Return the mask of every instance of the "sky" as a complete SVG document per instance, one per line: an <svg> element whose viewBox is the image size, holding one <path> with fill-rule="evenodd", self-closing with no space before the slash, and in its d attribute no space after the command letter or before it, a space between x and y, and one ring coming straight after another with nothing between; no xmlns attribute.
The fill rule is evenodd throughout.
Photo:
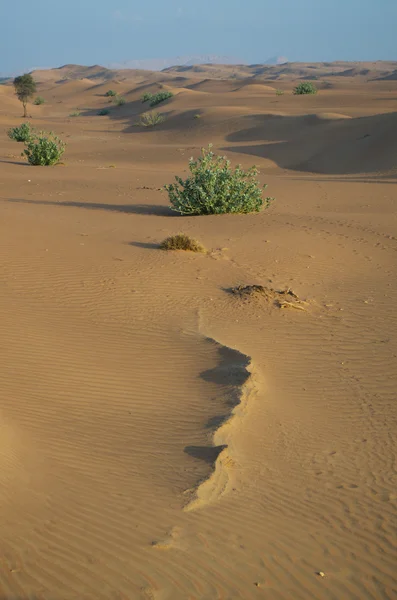
<svg viewBox="0 0 397 600"><path fill-rule="evenodd" d="M71 63L88 65L121 62L129 60L207 54L235 57L246 63L261 63L271 56L282 55L293 61L370 60L397 60L397 0L116 0L0 0L0 75L14 74L38 67L53 67Z"/></svg>

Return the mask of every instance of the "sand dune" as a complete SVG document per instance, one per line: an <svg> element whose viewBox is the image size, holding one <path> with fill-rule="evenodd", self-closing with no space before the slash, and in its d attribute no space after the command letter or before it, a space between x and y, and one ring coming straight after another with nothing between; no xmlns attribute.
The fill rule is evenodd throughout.
<svg viewBox="0 0 397 600"><path fill-rule="evenodd" d="M275 88L273 87L257 83L248 83L244 85L235 89L236 92L242 92L246 94L257 94L272 93L274 96L275 90Z"/></svg>
<svg viewBox="0 0 397 600"><path fill-rule="evenodd" d="M391 599L397 598L396 493L396 288L396 81L386 79L396 63L308 63L296 65L212 66L173 68L161 73L116 71L71 65L37 74L44 106L29 106L30 122L39 129L53 130L68 143L62 166L29 168L21 157L21 145L9 140L4 131L21 121L21 106L9 85L0 86L0 161L0 307L2 355L0 366L0 532L1 538L0 597L63 600L67 598L153 600L275 599L280 600ZM179 174L186 177L188 160L208 144L246 167L256 163L275 203L261 214L181 218L170 210L163 186ZM250 299L229 292L237 285L263 285L279 291L290 287L305 303L300 311L262 297ZM152 130L136 126L143 112L142 93L170 88L175 96L156 107L166 120ZM195 237L209 250L205 253L164 252L158 248L163 238L181 231ZM297 80L312 71L333 81L310 98L291 95ZM110 87L126 98L125 106L114 106L104 94ZM110 114L97 115L104 106Z"/></svg>
<svg viewBox="0 0 397 600"><path fill-rule="evenodd" d="M239 151L266 158L285 168L315 173L334 174L375 173L383 172L397 174L397 165L394 157L397 150L397 144L392 133L397 125L397 113L350 119L347 115L324 114L318 115L307 115L300 117L275 116L262 120L262 129L255 125L251 128L236 133L229 136L230 141L251 141L266 140L265 145L239 147ZM283 132L287 139L283 139Z"/></svg>

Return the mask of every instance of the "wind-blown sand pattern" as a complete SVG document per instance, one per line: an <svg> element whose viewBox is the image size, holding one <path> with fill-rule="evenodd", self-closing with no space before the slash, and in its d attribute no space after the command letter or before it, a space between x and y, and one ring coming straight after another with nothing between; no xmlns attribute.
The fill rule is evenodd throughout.
<svg viewBox="0 0 397 600"><path fill-rule="evenodd" d="M155 73L74 67L38 73L43 106L29 106L33 125L59 134L68 144L62 165L52 168L30 168L20 156L22 146L0 135L0 597L9 600L292 600L394 600L397 596L397 349L396 94L395 63L350 64L317 65L319 95L312 97L292 97L291 90L311 69L307 64L271 67L204 67ZM216 151L247 167L256 162L275 202L263 214L181 218L169 209L162 186L178 174L186 176L187 161L211 141ZM229 291L240 286L261 286L268 290L292 290L307 310L280 310L279 303L262 298L247 301ZM167 121L151 131L135 126L145 108L140 99L144 91L158 92L160 84L176 95L158 108ZM0 86L0 130L20 124L21 107L9 86ZM163 239L181 232L201 241L209 253L164 252L158 248ZM126 105L112 108L108 117L97 117L110 87L126 98ZM79 107L80 117L68 117Z"/></svg>

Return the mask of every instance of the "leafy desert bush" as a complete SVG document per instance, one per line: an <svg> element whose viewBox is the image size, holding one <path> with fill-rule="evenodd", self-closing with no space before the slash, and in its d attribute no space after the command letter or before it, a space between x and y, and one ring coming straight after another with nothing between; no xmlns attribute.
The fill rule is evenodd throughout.
<svg viewBox="0 0 397 600"><path fill-rule="evenodd" d="M108 90L105 94L106 97L114 97L118 94L115 91L110 89L111 90Z"/></svg>
<svg viewBox="0 0 397 600"><path fill-rule="evenodd" d="M80 111L76 110L77 111L73 111L72 114L71 112L69 116L72 117L76 117L80 116L81 112L80 114Z"/></svg>
<svg viewBox="0 0 397 600"><path fill-rule="evenodd" d="M143 94L141 98L142 103L145 103L151 100L154 94L147 92Z"/></svg>
<svg viewBox="0 0 397 600"><path fill-rule="evenodd" d="M309 82L301 82L294 88L293 93L295 95L302 95L315 94L317 93L317 89L313 83Z"/></svg>
<svg viewBox="0 0 397 600"><path fill-rule="evenodd" d="M266 186L261 187L257 179L258 169L254 166L245 172L238 164L233 171L228 160L224 157L218 156L213 153L211 144L208 149L202 149L202 155L196 160L190 158L189 165L191 176L184 180L176 175L176 183L164 186L168 193L172 209L183 214L201 215L231 213L245 213L258 212L269 205L273 198L263 198L262 191Z"/></svg>
<svg viewBox="0 0 397 600"><path fill-rule="evenodd" d="M27 122L15 127L10 129L7 133L9 138L15 141L20 142L27 142L31 136L33 131L29 122Z"/></svg>
<svg viewBox="0 0 397 600"><path fill-rule="evenodd" d="M39 96L37 96L33 103L35 105L41 105L45 103L45 99L43 97Z"/></svg>
<svg viewBox="0 0 397 600"><path fill-rule="evenodd" d="M156 94L151 96L149 100L149 105L153 107L170 98L173 97L173 93L169 91L161 91Z"/></svg>
<svg viewBox="0 0 397 600"><path fill-rule="evenodd" d="M110 113L109 109L102 109L97 113L99 117L100 116L105 116L109 114Z"/></svg>
<svg viewBox="0 0 397 600"><path fill-rule="evenodd" d="M205 248L196 240L184 234L178 234L166 238L160 245L161 249L168 250L180 250L196 252L206 252Z"/></svg>
<svg viewBox="0 0 397 600"><path fill-rule="evenodd" d="M65 150L66 144L51 132L41 132L33 135L26 142L26 148L23 153L27 158L28 162L32 165L37 166L50 166L58 163Z"/></svg>
<svg viewBox="0 0 397 600"><path fill-rule="evenodd" d="M284 91L280 89L277 89L276 91L276 95L279 96L280 96L284 95Z"/></svg>
<svg viewBox="0 0 397 600"><path fill-rule="evenodd" d="M120 96L116 96L113 100L115 105L118 106L122 106L126 104L126 102L125 98Z"/></svg>
<svg viewBox="0 0 397 600"><path fill-rule="evenodd" d="M138 121L138 125L145 127L153 127L165 121L165 117L161 114L157 112L153 111L152 112L144 113L141 117L139 123Z"/></svg>

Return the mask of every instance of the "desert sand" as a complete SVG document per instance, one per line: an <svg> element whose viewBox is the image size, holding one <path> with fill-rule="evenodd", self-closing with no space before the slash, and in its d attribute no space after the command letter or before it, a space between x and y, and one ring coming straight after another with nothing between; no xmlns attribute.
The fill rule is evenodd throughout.
<svg viewBox="0 0 397 600"><path fill-rule="evenodd" d="M20 155L23 146L8 139L6 129L21 123L22 108L9 85L0 86L0 310L1 327L0 403L0 597L9 600L146 600L360 600L397 599L397 296L396 281L397 219L397 63L330 63L323 65L176 68L157 73L71 66L35 74L45 105L29 107L32 126L53 131L68 143L62 164L54 167L30 167ZM260 167L260 179L276 202L260 214L182 217L170 210L163 185L172 182L175 174L186 175L189 159L210 143L235 164ZM278 289L291 288L302 301L303 310L286 309L262 297L242 298L229 292L237 285L263 285ZM157 107L166 121L151 130L135 126L145 109L140 95L160 88L174 91L174 97ZM195 237L209 250L207 254L161 251L158 246L166 236L182 232ZM314 69L319 92L316 96L292 96L293 86ZM110 87L126 98L126 105L112 108L104 94ZM109 116L97 116L99 109L110 106Z"/></svg>

